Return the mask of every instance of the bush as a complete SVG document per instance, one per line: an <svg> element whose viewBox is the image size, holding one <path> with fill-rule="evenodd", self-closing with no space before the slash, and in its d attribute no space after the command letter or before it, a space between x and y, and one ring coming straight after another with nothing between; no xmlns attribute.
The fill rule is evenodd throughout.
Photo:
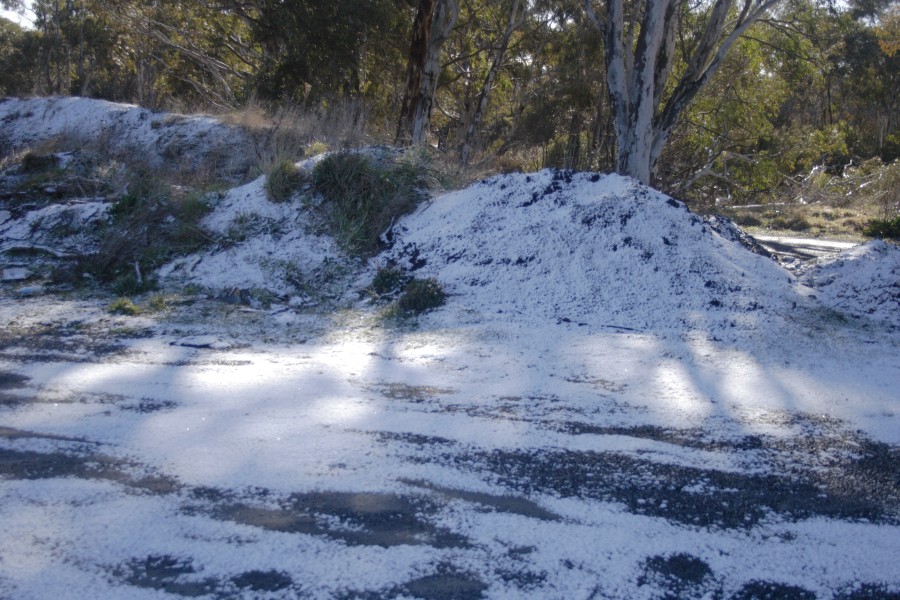
<svg viewBox="0 0 900 600"><path fill-rule="evenodd" d="M900 216L891 219L883 220L873 220L866 226L863 232L866 236L885 239L893 239L900 240Z"/></svg>
<svg viewBox="0 0 900 600"><path fill-rule="evenodd" d="M285 202L307 182L302 171L293 163L286 160L282 160L275 164L266 177L265 188L268 198L274 202Z"/></svg>
<svg viewBox="0 0 900 600"><path fill-rule="evenodd" d="M397 218L412 211L425 196L423 189L426 184L426 170L417 164L397 161L378 161L366 155L348 152L330 155L318 163L313 171L313 179L316 191L322 195L331 210L331 225L334 234L350 253L362 255L373 254L382 248L381 236Z"/></svg>
<svg viewBox="0 0 900 600"><path fill-rule="evenodd" d="M392 268L380 268L373 279L371 287L372 292L377 296L383 296L392 294L399 291L408 278L404 275L400 269Z"/></svg>
<svg viewBox="0 0 900 600"><path fill-rule="evenodd" d="M433 278L423 280L413 279L407 283L401 296L398 301L399 308L410 313L419 314L444 305L446 301L446 295L440 284Z"/></svg>
<svg viewBox="0 0 900 600"><path fill-rule="evenodd" d="M117 276L112 282L112 288L115 293L122 295L132 295L154 290L157 288L157 282L155 278L142 276L138 279L136 270L129 272L125 272Z"/></svg>

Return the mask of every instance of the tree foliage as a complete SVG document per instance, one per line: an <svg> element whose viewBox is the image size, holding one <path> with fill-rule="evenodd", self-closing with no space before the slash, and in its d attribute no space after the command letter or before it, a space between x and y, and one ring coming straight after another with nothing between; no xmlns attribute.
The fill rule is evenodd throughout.
<svg viewBox="0 0 900 600"><path fill-rule="evenodd" d="M0 94L71 94L134 102L153 108L228 109L254 99L318 109L349 100L364 108L355 117L386 133L412 141L432 144L454 162L474 168L529 169L544 167L630 171L630 156L645 151L657 186L697 202L719 198L758 202L782 192L817 167L838 174L847 166L876 156L887 163L900 157L900 134L897 127L900 92L900 9L891 0L853 0L840 4L817 0L541 0L351 0L339 3L293 0L33 0L31 29L0 19ZM421 7L451 7L453 15L429 59L426 111L411 100L412 62ZM4 7L25 10L21 0L0 0ZM626 137L649 123L649 135ZM664 25L654 35L653 18Z"/></svg>

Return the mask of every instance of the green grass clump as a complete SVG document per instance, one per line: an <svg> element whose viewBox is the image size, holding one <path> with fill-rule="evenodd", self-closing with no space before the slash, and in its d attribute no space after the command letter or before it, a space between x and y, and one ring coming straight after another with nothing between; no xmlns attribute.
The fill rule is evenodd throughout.
<svg viewBox="0 0 900 600"><path fill-rule="evenodd" d="M133 301L126 297L120 297L114 301L107 307L107 311L112 314L117 314L130 316L134 316L140 314L141 310Z"/></svg>
<svg viewBox="0 0 900 600"><path fill-rule="evenodd" d="M398 307L404 311L415 314L420 314L433 309L443 306L446 302L446 294L439 282L432 278L422 280L414 279L408 282L405 287L403 292L398 301Z"/></svg>
<svg viewBox="0 0 900 600"><path fill-rule="evenodd" d="M287 160L283 160L276 163L268 173L266 178L265 187L268 198L273 202L285 202L306 183L306 178L301 170L293 163Z"/></svg>
<svg viewBox="0 0 900 600"><path fill-rule="evenodd" d="M900 240L900 215L892 219L880 219L871 221L865 228L863 232L866 236L884 239L891 239Z"/></svg>
<svg viewBox="0 0 900 600"><path fill-rule="evenodd" d="M111 221L103 228L101 245L96 252L82 260L79 270L89 273L101 282L110 283L117 294L124 295L136 294L155 289L156 283L152 276L154 270L175 256L194 252L213 241L200 225L200 220L211 210L206 195L200 192L175 194L164 188L148 194L125 194L110 209Z"/></svg>
<svg viewBox="0 0 900 600"><path fill-rule="evenodd" d="M380 268L373 279L371 286L371 291L377 296L384 296L392 294L399 291L403 285L408 279L399 268Z"/></svg>
<svg viewBox="0 0 900 600"><path fill-rule="evenodd" d="M424 197L425 170L417 165L400 161L378 161L366 155L347 152L330 155L318 163L313 171L313 179L316 191L324 197L326 205L331 207L331 225L334 234L351 253L364 256L373 254L382 248L381 236L397 218L412 211Z"/></svg>

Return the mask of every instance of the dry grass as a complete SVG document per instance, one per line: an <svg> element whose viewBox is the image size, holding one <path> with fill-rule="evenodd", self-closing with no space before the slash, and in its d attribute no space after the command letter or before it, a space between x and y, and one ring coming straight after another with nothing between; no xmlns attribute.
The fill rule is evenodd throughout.
<svg viewBox="0 0 900 600"><path fill-rule="evenodd" d="M268 173L274 165L285 160L295 162L303 158L329 149L334 150L356 148L379 141L381 136L367 131L366 112L362 101L356 100L337 101L315 109L308 109L294 105L268 107L252 99L243 109L219 116L226 123L240 128L252 136L257 162L257 174Z"/></svg>

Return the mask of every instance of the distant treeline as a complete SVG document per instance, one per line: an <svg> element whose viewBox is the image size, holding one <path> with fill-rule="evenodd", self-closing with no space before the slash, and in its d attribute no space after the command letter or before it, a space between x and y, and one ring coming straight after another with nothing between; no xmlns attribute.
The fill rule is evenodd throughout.
<svg viewBox="0 0 900 600"><path fill-rule="evenodd" d="M629 37L646 27L657 0L411 0L348 0L340 2L297 0L33 0L29 15L35 17L33 30L0 18L0 95L82 95L175 110L232 110L252 101L273 107L288 104L316 112L352 104L354 116L379 138L400 143L428 142L462 165L491 163L499 169L553 167L616 170L616 112L622 109L609 94L609 29L602 29L612 10L624 11L624 37L640 55L643 38ZM837 6L806 0L779 0L766 3L764 14L750 25L680 116L654 169L654 184L689 198L729 197L739 200L765 200L791 180L819 165L838 172L850 162L879 157L887 163L900 156L900 134L897 129L900 72L900 8L888 0L856 0ZM656 104L662 107L703 43L720 4L726 19L739 20L750 0L732 3L667 0L665 44L671 39L672 56ZM6 8L18 8L22 0L0 0ZM633 58L626 42L624 63Z"/></svg>

